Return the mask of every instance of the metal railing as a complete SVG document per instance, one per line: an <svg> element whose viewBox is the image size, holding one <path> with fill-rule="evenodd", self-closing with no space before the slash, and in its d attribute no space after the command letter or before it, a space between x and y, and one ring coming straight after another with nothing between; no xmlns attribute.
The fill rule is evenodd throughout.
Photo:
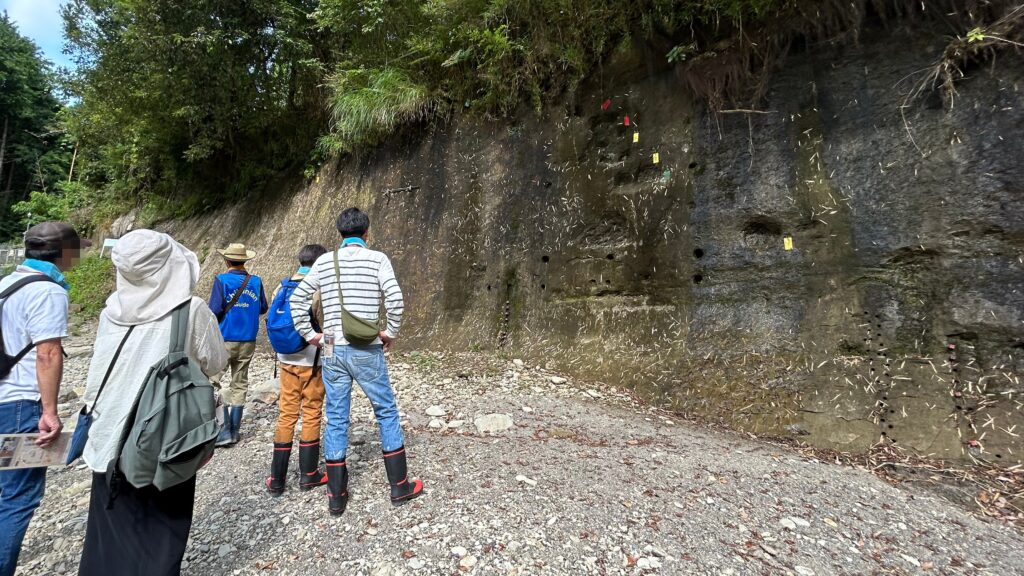
<svg viewBox="0 0 1024 576"><path fill-rule="evenodd" d="M24 246L19 244L0 244L0 266L7 266L16 264L24 258Z"/></svg>

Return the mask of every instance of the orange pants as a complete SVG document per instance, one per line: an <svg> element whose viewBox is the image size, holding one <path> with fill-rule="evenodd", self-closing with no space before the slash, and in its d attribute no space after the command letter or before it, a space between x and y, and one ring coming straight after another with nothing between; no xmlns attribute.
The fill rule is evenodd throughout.
<svg viewBox="0 0 1024 576"><path fill-rule="evenodd" d="M280 381L279 414L274 440L277 443L292 443L294 432L301 410L302 420L300 442L310 442L319 440L325 390L320 367L302 366L280 363Z"/></svg>

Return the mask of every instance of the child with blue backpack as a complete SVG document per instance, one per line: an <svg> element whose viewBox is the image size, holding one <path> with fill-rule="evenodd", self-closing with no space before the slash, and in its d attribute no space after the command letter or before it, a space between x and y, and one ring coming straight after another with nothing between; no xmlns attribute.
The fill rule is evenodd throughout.
<svg viewBox="0 0 1024 576"><path fill-rule="evenodd" d="M319 469L321 417L325 392L319 361L319 346L308 344L295 329L289 303L290 296L308 272L311 265L327 251L322 245L303 246L298 255L300 267L295 275L283 280L274 293L266 321L268 337L277 355L280 371L279 415L274 439L271 473L264 483L270 496L279 496L285 491L286 477L295 429L301 415L302 422L299 442L300 490L309 490L327 483L327 475ZM319 326L322 322L322 306L317 293L308 312L313 323Z"/></svg>

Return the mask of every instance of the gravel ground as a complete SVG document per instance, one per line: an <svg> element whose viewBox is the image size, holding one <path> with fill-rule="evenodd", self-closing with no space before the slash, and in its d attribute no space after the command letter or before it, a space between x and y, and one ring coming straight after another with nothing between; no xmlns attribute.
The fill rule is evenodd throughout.
<svg viewBox="0 0 1024 576"><path fill-rule="evenodd" d="M785 448L709 429L639 405L625 392L565 380L552 371L482 353L449 355L396 353L388 356L406 431L410 471L425 481L427 494L404 507L391 507L371 406L360 392L354 394L349 508L340 519L328 516L324 490L297 491L297 451L292 455L289 490L274 500L262 490L268 470L276 408L255 401L247 411L241 444L220 451L199 476L195 518L183 574L365 575L370 576L480 574L918 574L1024 574L1024 535L1011 527L980 519L940 498L892 487L864 470L821 462ZM18 574L41 575L75 573L83 539L90 477L81 466L50 470L46 497L28 532ZM64 394L83 385L90 349L71 345ZM498 432L479 432L477 418L491 413L510 416L512 427ZM261 354L254 363L251 381L258 387L272 377L271 358ZM62 409L70 415L79 402L70 396Z"/></svg>

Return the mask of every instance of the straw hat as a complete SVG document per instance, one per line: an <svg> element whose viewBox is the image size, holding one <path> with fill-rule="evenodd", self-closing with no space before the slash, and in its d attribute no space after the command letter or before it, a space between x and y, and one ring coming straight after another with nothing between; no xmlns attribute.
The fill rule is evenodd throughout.
<svg viewBox="0 0 1024 576"><path fill-rule="evenodd" d="M217 249L218 253L222 255L226 260L238 262L244 262L255 258L257 252L246 249L245 245L241 243L230 243L226 249Z"/></svg>

